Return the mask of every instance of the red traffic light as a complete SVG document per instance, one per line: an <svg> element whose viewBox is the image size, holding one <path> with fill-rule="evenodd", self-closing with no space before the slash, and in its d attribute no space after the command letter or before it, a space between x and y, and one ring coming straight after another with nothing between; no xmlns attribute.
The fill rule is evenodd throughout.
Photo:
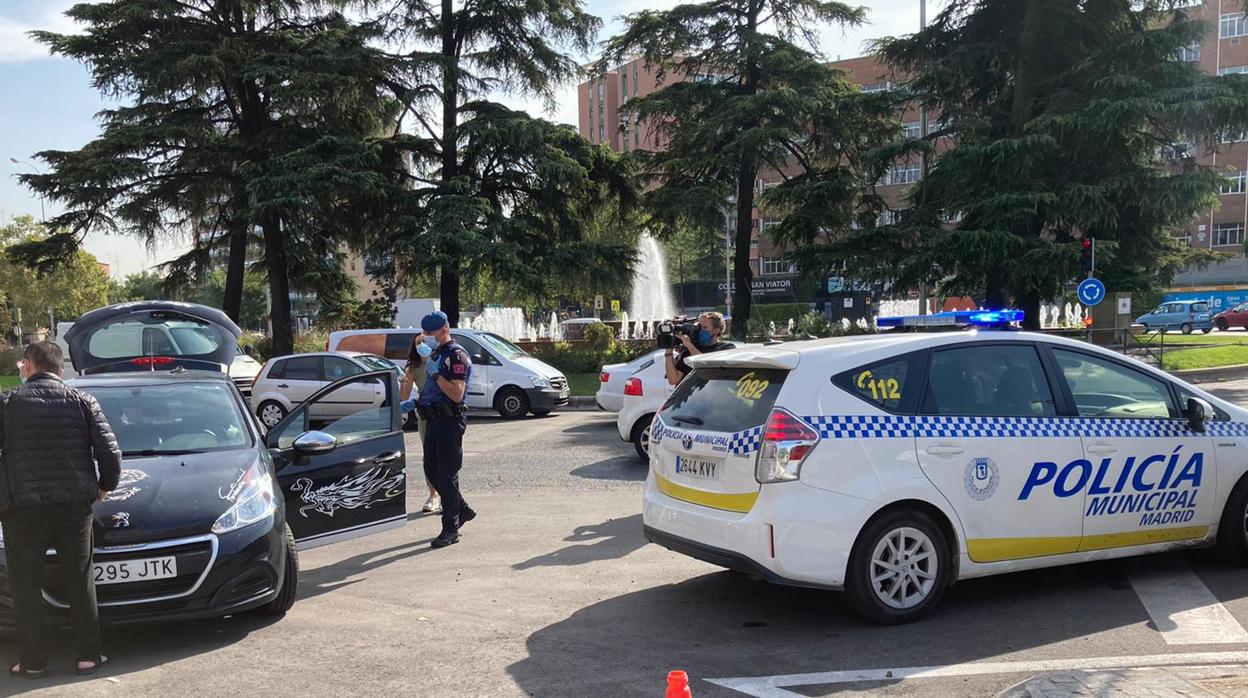
<svg viewBox="0 0 1248 698"><path fill-rule="evenodd" d="M1082 246L1085 250L1091 248L1092 244L1092 238L1082 238Z"/></svg>

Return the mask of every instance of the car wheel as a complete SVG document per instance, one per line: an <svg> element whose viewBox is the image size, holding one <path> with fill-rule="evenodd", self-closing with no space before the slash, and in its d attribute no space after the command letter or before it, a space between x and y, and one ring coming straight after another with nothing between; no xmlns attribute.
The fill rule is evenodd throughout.
<svg viewBox="0 0 1248 698"><path fill-rule="evenodd" d="M885 624L900 624L918 620L937 604L948 584L952 570L950 548L942 530L927 514L912 510L895 510L876 517L861 532L850 556L845 587L845 598L851 609L870 620Z"/></svg>
<svg viewBox="0 0 1248 698"><path fill-rule="evenodd" d="M1248 475L1240 479L1233 488L1224 507L1220 521L1216 546L1217 555L1226 562L1240 566L1248 566Z"/></svg>
<svg viewBox="0 0 1248 698"><path fill-rule="evenodd" d="M1220 331L1226 331L1229 329L1229 325L1227 321L1223 318L1219 318L1215 320L1216 328Z"/></svg>
<svg viewBox="0 0 1248 698"><path fill-rule="evenodd" d="M299 573L299 563L295 540L289 526L285 524L284 528L286 548L286 561L285 572L279 593L274 599L260 609L261 613L265 615L278 616L284 615L294 604L297 593Z"/></svg>
<svg viewBox="0 0 1248 698"><path fill-rule="evenodd" d="M507 419L517 419L526 415L530 408L527 395L517 387L511 386L502 389L498 394L495 400L495 408L501 416Z"/></svg>
<svg viewBox="0 0 1248 698"><path fill-rule="evenodd" d="M651 439L651 428L654 416L653 414L648 414L639 419L632 428L630 439L634 446L638 457L644 462L649 462L649 451Z"/></svg>
<svg viewBox="0 0 1248 698"><path fill-rule="evenodd" d="M271 429L279 424L287 416L287 411L284 406L277 402L269 400L262 403L257 410L257 415L264 426Z"/></svg>
<svg viewBox="0 0 1248 698"><path fill-rule="evenodd" d="M1213 327L1209 327L1205 328L1201 328L1203 329L1201 330L1203 334L1208 334L1212 331Z"/></svg>
<svg viewBox="0 0 1248 698"><path fill-rule="evenodd" d="M1188 335L1192 333L1193 329L1192 325L1189 323L1184 323L1180 326L1180 330L1184 335Z"/></svg>

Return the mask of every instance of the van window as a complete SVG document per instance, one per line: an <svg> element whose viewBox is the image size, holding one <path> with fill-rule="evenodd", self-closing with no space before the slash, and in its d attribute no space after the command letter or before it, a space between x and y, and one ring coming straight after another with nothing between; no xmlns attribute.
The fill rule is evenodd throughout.
<svg viewBox="0 0 1248 698"><path fill-rule="evenodd" d="M385 337L384 352L383 356L388 359L406 361L412 346L414 340L417 335L416 333L386 333Z"/></svg>
<svg viewBox="0 0 1248 698"><path fill-rule="evenodd" d="M1171 398L1169 387L1165 382L1144 373L1102 358L1083 353L1054 348L1054 355L1072 394L1079 415L1084 417L1147 418L1166 418L1181 416Z"/></svg>
<svg viewBox="0 0 1248 698"><path fill-rule="evenodd" d="M1192 312L1209 312L1209 308L1208 304L1204 302L1191 304Z"/></svg>
<svg viewBox="0 0 1248 698"><path fill-rule="evenodd" d="M969 345L933 352L928 373L928 387L922 410L926 414L970 416L1035 417L1056 416L1056 408L1046 375L1036 350L1031 345Z"/></svg>
<svg viewBox="0 0 1248 698"><path fill-rule="evenodd" d="M489 347L493 352L502 357L509 360L515 360L529 354L514 344L500 336L490 333L482 333L477 335L483 345Z"/></svg>
<svg viewBox="0 0 1248 698"><path fill-rule="evenodd" d="M336 346L329 347L335 351L354 351L373 354L380 354L384 349L386 335L379 333L370 333L366 334L350 334L341 338Z"/></svg>
<svg viewBox="0 0 1248 698"><path fill-rule="evenodd" d="M889 412L902 414L915 412L922 386L917 384L917 372L924 354L920 352L886 359L876 363L858 367L833 377L834 384L873 405Z"/></svg>
<svg viewBox="0 0 1248 698"><path fill-rule="evenodd" d="M475 364L484 365L501 365L501 362L498 361L478 343L473 339L462 335L454 336L454 341L462 345L469 355L471 359Z"/></svg>
<svg viewBox="0 0 1248 698"><path fill-rule="evenodd" d="M672 427L721 432L736 432L765 424L769 413L788 374L785 369L733 368L697 368L676 388L659 413L665 423Z"/></svg>

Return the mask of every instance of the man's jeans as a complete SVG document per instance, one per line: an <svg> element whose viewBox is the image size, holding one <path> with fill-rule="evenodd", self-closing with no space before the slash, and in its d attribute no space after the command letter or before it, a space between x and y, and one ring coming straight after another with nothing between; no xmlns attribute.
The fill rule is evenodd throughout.
<svg viewBox="0 0 1248 698"><path fill-rule="evenodd" d="M19 508L4 515L3 524L8 577L16 615L16 631L20 649L20 663L25 668L37 670L46 667L47 651L44 641L44 603L43 596L46 551L50 548L56 549L58 563L65 576L73 630L75 656L78 660L97 661L101 652L100 629L95 586L92 577L92 509L90 503Z"/></svg>

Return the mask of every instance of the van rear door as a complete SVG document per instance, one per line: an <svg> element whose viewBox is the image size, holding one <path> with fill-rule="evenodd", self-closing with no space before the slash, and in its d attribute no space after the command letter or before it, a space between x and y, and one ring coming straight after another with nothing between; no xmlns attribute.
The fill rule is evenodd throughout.
<svg viewBox="0 0 1248 698"><path fill-rule="evenodd" d="M673 498L712 508L741 513L750 511L758 496L760 485L754 473L763 430L778 394L789 372L779 368L716 366L698 366L673 392L656 417L651 434L651 466L658 489Z"/></svg>
<svg viewBox="0 0 1248 698"><path fill-rule="evenodd" d="M235 356L241 329L220 310L194 304L165 301L140 301L104 307L86 313L66 331L64 338L75 370L84 375L102 373L160 370L183 368L227 372Z"/></svg>

